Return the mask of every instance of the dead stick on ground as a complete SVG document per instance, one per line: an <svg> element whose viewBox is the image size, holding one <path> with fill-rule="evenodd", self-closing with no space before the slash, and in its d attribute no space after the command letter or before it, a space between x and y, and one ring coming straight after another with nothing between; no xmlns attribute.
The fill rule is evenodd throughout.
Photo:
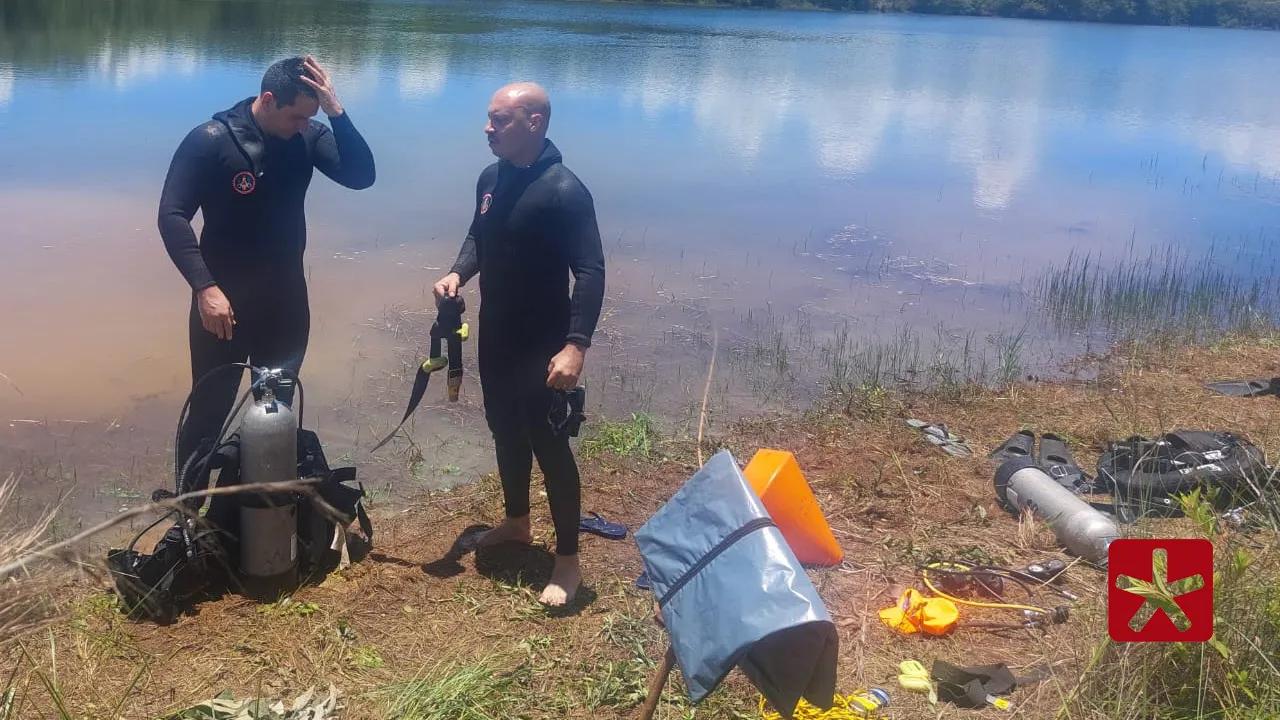
<svg viewBox="0 0 1280 720"><path fill-rule="evenodd" d="M20 558L0 567L0 579L20 570L38 558L53 556L78 543L134 517L156 511L171 510L185 511L182 505L183 501L211 496L253 492L276 492L294 490L306 490L318 480L297 480L284 482L262 483L213 488L184 494L163 501L151 503L123 512L68 539L47 547L34 550ZM326 504L322 509L331 510ZM312 500L319 501L319 497Z"/></svg>
<svg viewBox="0 0 1280 720"><path fill-rule="evenodd" d="M8 376L3 373L0 373L0 380L2 380L12 388L20 396L25 395L22 391Z"/></svg>
<svg viewBox="0 0 1280 720"><path fill-rule="evenodd" d="M674 648L669 644L662 661L651 678L647 696L640 715L641 720L652 720L662 693L675 662Z"/></svg>
<svg viewBox="0 0 1280 720"><path fill-rule="evenodd" d="M651 678L648 693L640 715L641 720L652 720L662 693L675 662L674 647L669 643L662 661ZM698 461L700 468L703 464L702 444L709 394L713 377L718 346L718 329L713 324L713 346L703 396L698 428L697 447Z"/></svg>
<svg viewBox="0 0 1280 720"><path fill-rule="evenodd" d="M713 324L713 348L703 395L698 428L697 445L698 462L700 467L703 463L702 447L703 443L703 432L705 424L709 394L713 377L718 346L718 328Z"/></svg>

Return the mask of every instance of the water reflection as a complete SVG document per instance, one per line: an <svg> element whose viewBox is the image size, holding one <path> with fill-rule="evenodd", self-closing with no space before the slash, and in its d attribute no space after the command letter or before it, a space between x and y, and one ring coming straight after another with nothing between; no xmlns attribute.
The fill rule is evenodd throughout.
<svg viewBox="0 0 1280 720"><path fill-rule="evenodd" d="M398 89L401 97L410 100L426 98L438 95L444 88L448 77L449 59L446 47L432 43L416 53L406 54L398 71Z"/></svg>
<svg viewBox="0 0 1280 720"><path fill-rule="evenodd" d="M0 394L0 404L16 413L110 414L143 396L168 412L186 381L184 288L154 235L155 196L175 145L192 126L253 91L266 64L287 53L314 52L333 70L343 99L378 156L379 183L367 193L341 193L321 179L313 186L308 212L315 350L307 361L320 407L337 407L396 362L381 320L388 307L421 307L430 302L423 286L449 263L471 217L475 174L491 159L480 135L487 95L501 82L526 77L548 84L558 108L551 135L593 192L610 257L610 335L598 354L653 373L619 372L680 395L682 385L668 377L702 378L707 347L661 339L803 306L831 325L850 319L859 333L909 325L928 334L938 324L991 336L1025 321L1007 289L1052 262L1141 243L1234 248L1217 261L1258 273L1270 269L1250 253L1280 238L1280 96L1271 87L1280 70L1280 35L1235 31L1132 28L974 19L738 11L617 4L390 0L0 0L0 169L0 206L9 230L0 241L0 306L37 308L6 325L3 368L26 395ZM93 277L119 278L110 300L121 328L83 311L102 299ZM104 350L92 368L73 367L80 347Z"/></svg>
<svg viewBox="0 0 1280 720"><path fill-rule="evenodd" d="M107 40L91 64L98 76L105 78L117 89L123 90L139 82L163 77L169 79L190 77L196 72L198 60L193 54L186 52L169 52L158 46L137 46L117 47Z"/></svg>
<svg viewBox="0 0 1280 720"><path fill-rule="evenodd" d="M360 81L360 93L389 84L404 102L445 94L450 79L529 76L577 93L612 93L619 108L638 106L661 129L684 131L682 114L703 139L749 170L772 143L785 143L791 153L807 138L811 160L824 175L847 178L927 155L967 170L974 207L998 211L1016 203L1024 182L1045 169L1047 144L1061 143L1064 132L1120 148L1137 135L1187 143L1232 165L1253 167L1266 176L1280 173L1280 97L1264 88L1280 67L1280 54L1253 34L1032 24L983 25L936 18L777 15L779 30L755 15L513 3L389 3L325 0L277 4L248 0L179 4L158 0L7 0L0 12L0 103L11 103L16 84L13 67L34 76L94 76L123 90L145 79L192 76L201 63L258 67L288 49L311 49ZM1223 73L1224 67L1247 58L1248 63Z"/></svg>
<svg viewBox="0 0 1280 720"><path fill-rule="evenodd" d="M950 155L953 160L973 169L973 202L979 209L997 212L1009 206L1020 187L1035 169L1044 126L1040 100L1049 76L1049 63L1045 53L1031 52L1020 57L1026 62L1004 88L981 88L965 102L951 125ZM980 53L975 64L977 77L986 79L998 76L987 70L1008 61L994 48L987 48ZM1001 101L981 100L999 92L1008 93Z"/></svg>
<svg viewBox="0 0 1280 720"><path fill-rule="evenodd" d="M5 65L0 64L0 108L5 107L12 97L14 85L14 75L12 69Z"/></svg>
<svg viewBox="0 0 1280 720"><path fill-rule="evenodd" d="M1102 244L1150 220L1163 239L1205 246L1211 238L1247 234L1242 226L1280 223L1280 96L1270 91L1270 78L1280 74L1280 47L1273 34L916 17L750 12L579 4L308 0L226 0L180 5L164 0L6 0L0 10L0 102L13 146L0 148L0 163L30 166L40 152L54 159L26 179L37 179L79 148L50 141L49 123L67 133L55 110L68 93L89 89L112 106L116 122L159 137L173 137L198 119L188 109L197 103L215 106L245 95L263 65L286 52L313 51L329 63L376 145L430 124L442 143L429 149L402 147L384 162L387 179L411 176L425 162L468 175L484 155L474 139L486 94L498 83L518 76L539 79L572 108L558 119L557 134L570 135L573 164L602 184L605 196L632 198L611 209L625 231L667 221L668 235L695 234L719 223L727 236L775 237L811 227L828 236L854 220L869 222L920 246L936 235L883 208L914 208L929 201L955 225L992 236L1012 250L1024 239L1092 222ZM102 160L114 182L152 185L162 151L132 138ZM143 118L159 88L176 79L174 108ZM377 193L408 193L386 185Z"/></svg>

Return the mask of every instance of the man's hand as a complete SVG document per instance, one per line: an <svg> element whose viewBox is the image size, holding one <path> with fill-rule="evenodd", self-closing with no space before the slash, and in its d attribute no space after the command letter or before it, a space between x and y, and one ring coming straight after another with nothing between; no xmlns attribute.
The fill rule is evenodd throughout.
<svg viewBox="0 0 1280 720"><path fill-rule="evenodd" d="M456 296L461 282L460 276L455 272L450 272L434 284L433 289L433 293L437 300L442 300L446 298L451 298Z"/></svg>
<svg viewBox="0 0 1280 720"><path fill-rule="evenodd" d="M300 77L301 81L305 83L316 91L320 107L328 117L335 117L343 114L344 110L336 95L331 79L327 73L312 56L308 55L304 61L305 74Z"/></svg>
<svg viewBox="0 0 1280 720"><path fill-rule="evenodd" d="M236 323L231 305L223 292L215 285L203 289L198 292L198 307L203 327L209 332L215 335L222 340L231 340L233 327Z"/></svg>
<svg viewBox="0 0 1280 720"><path fill-rule="evenodd" d="M547 386L554 389L563 390L569 390L576 387L583 368L585 356L585 349L573 343L567 343L561 351L551 359L548 368Z"/></svg>

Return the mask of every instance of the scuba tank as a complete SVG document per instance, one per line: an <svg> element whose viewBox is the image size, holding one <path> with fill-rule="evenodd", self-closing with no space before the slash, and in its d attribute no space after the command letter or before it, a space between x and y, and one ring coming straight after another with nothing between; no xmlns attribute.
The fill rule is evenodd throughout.
<svg viewBox="0 0 1280 720"><path fill-rule="evenodd" d="M302 384L291 370L271 370L234 362L211 370L196 382L179 418L179 435L185 426L192 397L212 376L250 369L255 379L215 436L205 439L179 468L175 441L175 490L157 490L152 499L158 501L210 487L212 471L217 471L217 487L233 487L244 483L267 484L306 478L315 482L315 493L329 506L323 509L306 494L283 490L215 496L206 507L198 498L182 512L173 511L139 533L125 548L108 550L107 567L130 618L147 617L169 623L211 591L232 589L256 600L269 601L297 588L301 577L321 577L339 566L344 556L356 561L366 556L372 546L373 527L362 503L364 492L355 479L355 467L330 468L317 434L301 428L303 405ZM174 515L179 516L150 554L134 550L141 536ZM225 436L236 416L242 419L238 431ZM346 534L346 528L358 521L359 533ZM252 393L253 401L246 413L240 414Z"/></svg>
<svg viewBox="0 0 1280 720"><path fill-rule="evenodd" d="M1106 565L1108 547L1112 541L1121 535L1114 522L1061 485L1029 458L1017 458L1004 463L996 470L995 483L997 498L1002 506L1014 512L1030 510L1050 526L1059 542L1071 552L1098 565Z"/></svg>
<svg viewBox="0 0 1280 720"><path fill-rule="evenodd" d="M282 591L296 586L298 578L298 496L292 490L287 492L245 494L240 499L239 572L247 594L258 599L272 600ZM240 462L241 482L245 484L272 483L296 480L298 475L298 424L293 410L279 395L289 396L292 386L276 372L254 386L254 401L244 414L240 428Z"/></svg>

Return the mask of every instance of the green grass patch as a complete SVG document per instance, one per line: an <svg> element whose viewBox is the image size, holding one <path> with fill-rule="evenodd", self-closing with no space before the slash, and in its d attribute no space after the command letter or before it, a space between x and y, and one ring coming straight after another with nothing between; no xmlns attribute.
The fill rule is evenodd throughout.
<svg viewBox="0 0 1280 720"><path fill-rule="evenodd" d="M648 458L652 455L656 437L656 432L651 417L645 413L632 413L629 419L624 421L616 421L605 419L597 421L587 437L583 439L581 446L584 457L593 457L606 453L610 453L624 457Z"/></svg>
<svg viewBox="0 0 1280 720"><path fill-rule="evenodd" d="M1214 635L1208 643L1142 643L1124 644L1102 641L1095 649L1080 684L1057 717L1084 720L1257 720L1280 717L1280 536L1280 500L1264 496L1249 509L1260 516L1262 527L1250 533L1222 532L1219 518L1212 506L1212 498L1195 493L1182 499L1183 510L1194 526L1215 544L1214 601ZM1139 589L1158 605L1172 611L1176 589L1159 582Z"/></svg>
<svg viewBox="0 0 1280 720"><path fill-rule="evenodd" d="M451 666L442 663L423 671L421 678L388 686L376 693L384 700L387 720L507 720L516 716L525 699L525 693L520 688L529 680L527 670L503 671L496 666L492 658L485 658L467 665Z"/></svg>

